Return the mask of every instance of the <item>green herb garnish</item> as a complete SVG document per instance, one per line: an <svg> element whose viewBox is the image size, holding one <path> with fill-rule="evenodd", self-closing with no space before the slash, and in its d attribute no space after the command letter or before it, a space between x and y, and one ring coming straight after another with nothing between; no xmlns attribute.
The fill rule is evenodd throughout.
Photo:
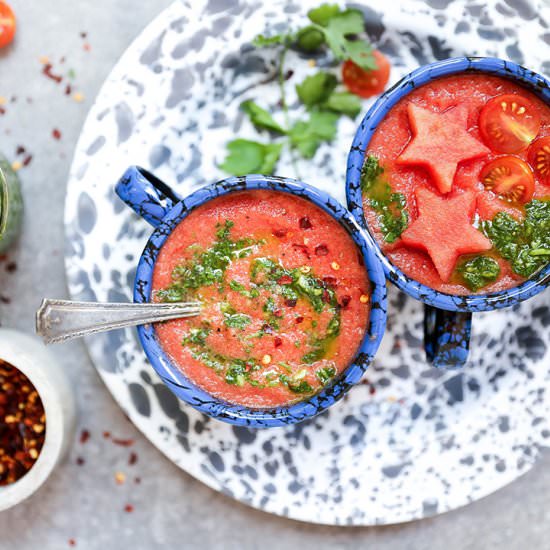
<svg viewBox="0 0 550 550"><path fill-rule="evenodd" d="M550 201L535 199L525 205L526 216L523 222L519 222L506 212L500 212L490 221L483 221L481 227L483 232L492 242L502 257L510 262L513 270L517 274L527 279L550 262Z"/></svg>
<svg viewBox="0 0 550 550"><path fill-rule="evenodd" d="M232 259L245 257L258 242L250 239L231 240L230 231L233 225L232 221L227 221L224 225L219 228L216 235L217 241L208 249L202 252L195 252L193 259L175 268L172 274L172 284L168 287L157 292L156 296L160 301L169 302L176 302L185 300L189 293L203 286L208 286L222 282L225 271Z"/></svg>
<svg viewBox="0 0 550 550"><path fill-rule="evenodd" d="M279 158L283 145L282 143L263 143L239 138L231 141L227 145L228 154L220 167L224 171L232 174L238 176L255 173L271 174Z"/></svg>
<svg viewBox="0 0 550 550"><path fill-rule="evenodd" d="M297 177L299 176L294 155L295 150L305 159L312 158L323 142L330 142L336 137L338 116L344 115L355 119L361 109L361 100L349 91L336 91L339 82L337 76L331 72L321 71L305 78L296 88L299 99L310 112L309 118L290 122L286 96L285 82L288 77L283 64L290 47L305 52L313 52L325 47L329 49L335 59L342 61L349 59L367 71L377 68L370 44L365 34L365 24L363 14L358 9L344 9L332 4L323 4L308 12L309 24L304 28L271 36L258 35L253 41L254 47L279 47L279 55L275 73L270 80L277 79L281 95L279 103L285 123L277 121L269 111L250 99L242 103L241 108L248 116L252 124L259 130L265 130L282 136L276 143L269 143L239 138L227 143L227 156L219 168L236 176L251 173L272 173L285 145L290 146L291 158Z"/></svg>
<svg viewBox="0 0 550 550"><path fill-rule="evenodd" d="M461 276L466 286L471 290L475 292L492 282L496 280L500 272L500 268L498 262L492 258L485 256L479 256L466 261L457 267L457 271Z"/></svg>
<svg viewBox="0 0 550 550"><path fill-rule="evenodd" d="M381 230L385 241L389 243L395 242L408 225L408 213L406 209L406 201L405 196L401 193L396 193L392 192L390 185L384 177L384 170L375 156L369 155L366 159L361 171L361 178L360 182L362 191L367 197L369 201L369 205L377 212Z"/></svg>
<svg viewBox="0 0 550 550"><path fill-rule="evenodd" d="M327 385L332 379L335 375L336 371L335 367L323 367L325 368L318 369L316 372L316 376L323 385Z"/></svg>

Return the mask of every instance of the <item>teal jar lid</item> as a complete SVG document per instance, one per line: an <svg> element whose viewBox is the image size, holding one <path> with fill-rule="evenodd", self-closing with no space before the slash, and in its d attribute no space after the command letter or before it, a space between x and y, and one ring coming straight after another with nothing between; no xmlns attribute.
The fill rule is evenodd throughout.
<svg viewBox="0 0 550 550"><path fill-rule="evenodd" d="M0 154L0 254L3 254L13 242L20 232L22 220L23 208L23 202L21 192L19 179L7 160Z"/></svg>

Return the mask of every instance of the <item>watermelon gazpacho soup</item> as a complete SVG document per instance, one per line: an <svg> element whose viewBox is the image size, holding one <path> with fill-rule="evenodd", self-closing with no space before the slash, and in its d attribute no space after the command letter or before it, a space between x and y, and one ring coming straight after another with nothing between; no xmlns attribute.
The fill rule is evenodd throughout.
<svg viewBox="0 0 550 550"><path fill-rule="evenodd" d="M512 288L535 274L550 262L550 108L529 90L505 78L482 74L462 74L440 78L421 86L409 93L391 108L374 133L367 148L361 178L365 216L370 229L382 250L392 263L411 278L438 291L457 295L484 294Z"/></svg>
<svg viewBox="0 0 550 550"><path fill-rule="evenodd" d="M210 394L228 402L255 408L267 408L286 405L309 397L333 381L353 360L365 335L370 309L370 287L362 256L349 234L335 219L311 202L285 192L256 190L236 192L216 198L196 208L172 232L159 253L153 276L153 296L156 301L177 301L198 300L203 304L198 317L169 321L155 326L160 344L187 377Z"/></svg>

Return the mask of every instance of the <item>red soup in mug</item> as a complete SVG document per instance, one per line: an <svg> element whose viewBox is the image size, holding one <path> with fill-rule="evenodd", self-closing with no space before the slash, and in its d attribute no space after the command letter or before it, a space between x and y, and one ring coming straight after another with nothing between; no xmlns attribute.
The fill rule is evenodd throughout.
<svg viewBox="0 0 550 550"><path fill-rule="evenodd" d="M165 322L157 325L156 330L161 345L186 376L207 392L228 402L256 408L283 406L311 396L328 384L351 363L363 339L369 318L370 286L361 254L347 231L331 216L307 200L283 192L257 190L232 193L212 200L195 209L173 231L159 253L153 276L153 293L155 301L181 301L198 300L203 304L198 317Z"/></svg>
<svg viewBox="0 0 550 550"><path fill-rule="evenodd" d="M436 290L456 295L483 294L508 289L523 282L550 262L550 108L526 88L502 77L479 74L461 74L435 80L412 91L391 108L376 130L367 148L361 180L366 220L380 247L394 265L410 277Z"/></svg>

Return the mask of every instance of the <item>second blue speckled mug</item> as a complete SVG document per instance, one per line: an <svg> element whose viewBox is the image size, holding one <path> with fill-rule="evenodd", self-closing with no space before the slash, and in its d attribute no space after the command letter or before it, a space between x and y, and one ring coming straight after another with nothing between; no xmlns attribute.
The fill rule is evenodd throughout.
<svg viewBox="0 0 550 550"><path fill-rule="evenodd" d="M461 296L442 293L412 279L391 263L382 252L375 239L369 234L370 243L381 261L387 278L398 287L412 297L425 303L424 331L425 335L424 345L428 361L435 367L454 368L463 366L467 360L471 333L472 313L494 310L511 306L538 294L550 285L550 264L528 280L514 288L489 294ZM548 104L550 104L550 83L542 76L512 62L494 58L460 57L436 62L422 67L406 76L378 99L364 117L356 133L348 158L346 189L348 208L360 223L366 228L360 179L367 147L378 125L395 104L414 89L441 77L462 73L485 73L510 79L524 86Z"/></svg>

